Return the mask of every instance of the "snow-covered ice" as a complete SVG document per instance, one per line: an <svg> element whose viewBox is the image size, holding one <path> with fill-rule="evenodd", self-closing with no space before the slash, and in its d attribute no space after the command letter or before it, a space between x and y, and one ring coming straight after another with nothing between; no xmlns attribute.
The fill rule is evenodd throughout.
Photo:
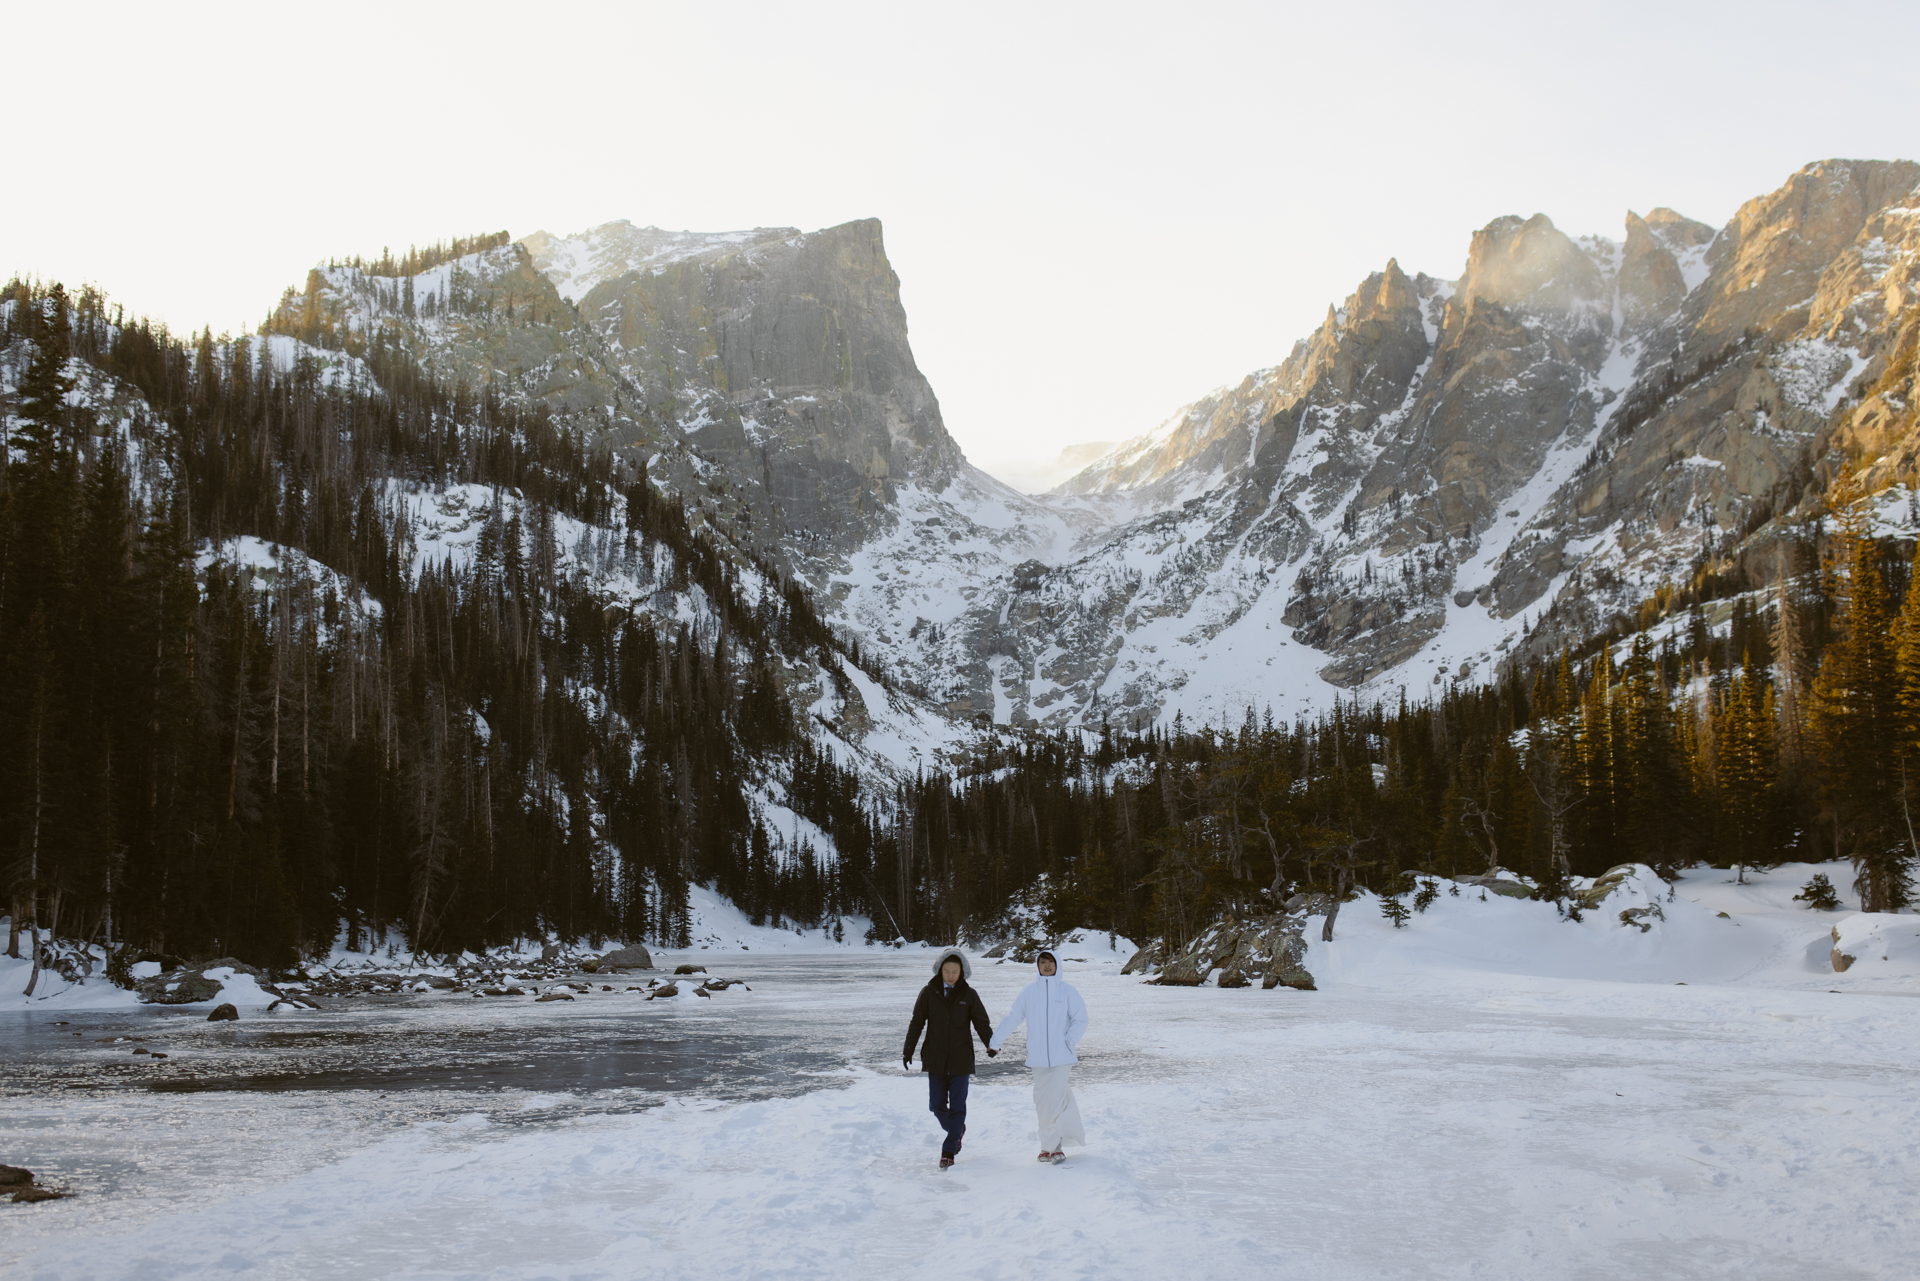
<svg viewBox="0 0 1920 1281"><path fill-rule="evenodd" d="M903 1074L895 1055L914 989L928 974L928 951L860 948L766 956L750 996L600 1016L616 1027L661 1017L686 1048L774 1017L850 1048L844 1064L779 1096L723 1102L691 1092L639 1110L599 1107L591 1094L550 1090L157 1094L99 1088L6 1097L0 1155L80 1190L75 1200L7 1210L0 1271L33 1278L339 1275L448 1278L829 1276L976 1277L1898 1277L1912 1274L1920 1110L1912 1088L1920 973L1833 974L1821 944L1856 911L1812 912L1789 897L1816 869L1846 892L1845 869L1796 866L1738 883L1729 871L1690 872L1645 932L1604 909L1565 923L1546 904L1446 893L1397 932L1366 896L1342 908L1333 944L1311 943L1320 992L1159 988L1120 974L1121 952L1067 964L1093 1010L1078 1087L1091 1141L1062 1167L1037 1166L1026 1075L1016 1050L981 1071L960 1164L942 1176L922 1078ZM993 1013L1003 1012L1031 968L982 960L975 982ZM583 1018L598 997L514 1014ZM753 975L752 952L727 963Z"/></svg>

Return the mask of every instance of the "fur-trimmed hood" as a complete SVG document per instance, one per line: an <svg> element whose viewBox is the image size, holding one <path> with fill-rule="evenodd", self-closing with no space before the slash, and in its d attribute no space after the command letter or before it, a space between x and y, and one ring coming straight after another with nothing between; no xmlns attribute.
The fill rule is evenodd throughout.
<svg viewBox="0 0 1920 1281"><path fill-rule="evenodd" d="M942 952L937 960L933 963L932 972L936 979L940 977L941 968L948 959L958 960L962 967L962 981L970 981L971 975L971 963L964 953L956 949L951 948Z"/></svg>

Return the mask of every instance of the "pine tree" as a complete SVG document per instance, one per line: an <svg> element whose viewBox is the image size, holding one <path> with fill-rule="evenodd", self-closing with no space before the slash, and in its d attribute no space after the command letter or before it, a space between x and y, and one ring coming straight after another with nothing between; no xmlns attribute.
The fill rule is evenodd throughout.
<svg viewBox="0 0 1920 1281"><path fill-rule="evenodd" d="M1728 686L1718 727L1719 838L1721 860L1739 868L1741 881L1748 866L1768 867L1777 860L1779 844L1776 795L1776 748L1769 688L1748 654Z"/></svg>
<svg viewBox="0 0 1920 1281"><path fill-rule="evenodd" d="M1818 748L1822 796L1844 853L1854 864L1863 911L1895 911L1909 902L1911 850L1901 817L1901 718L1893 639L1879 546L1865 534L1864 517L1850 505L1836 534L1833 575L1840 604L1838 640L1825 653L1811 690L1810 732Z"/></svg>
<svg viewBox="0 0 1920 1281"><path fill-rule="evenodd" d="M1411 914L1408 905L1397 897L1389 895L1381 897L1381 910L1383 917L1392 922L1395 930L1404 928Z"/></svg>
<svg viewBox="0 0 1920 1281"><path fill-rule="evenodd" d="M1624 849L1632 857L1660 868L1672 868L1687 860L1692 849L1694 808L1683 760L1676 744L1670 694L1662 681L1645 632L1636 637L1620 683L1618 696L1619 728L1615 738L1618 745L1620 832Z"/></svg>

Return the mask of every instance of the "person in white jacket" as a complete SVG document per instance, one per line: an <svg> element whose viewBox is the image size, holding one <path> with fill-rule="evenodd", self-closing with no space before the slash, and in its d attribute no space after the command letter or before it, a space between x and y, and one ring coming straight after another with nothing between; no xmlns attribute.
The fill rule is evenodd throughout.
<svg viewBox="0 0 1920 1281"><path fill-rule="evenodd" d="M1027 1028L1027 1064L1033 1071L1033 1093L1041 1144L1040 1161L1063 1161L1065 1141L1085 1145L1086 1137L1069 1078L1072 1065L1078 1062L1076 1049L1088 1026L1087 1006L1076 988L1057 976L1058 961L1050 951L1042 951L1036 960L1040 977L1023 989L990 1041L990 1049L997 1053L1023 1022Z"/></svg>

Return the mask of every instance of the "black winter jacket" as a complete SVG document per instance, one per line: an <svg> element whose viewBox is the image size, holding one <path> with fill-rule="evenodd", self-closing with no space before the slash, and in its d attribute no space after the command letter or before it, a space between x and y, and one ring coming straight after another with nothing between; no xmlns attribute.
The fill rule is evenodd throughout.
<svg viewBox="0 0 1920 1281"><path fill-rule="evenodd" d="M948 995L938 974L918 994L901 1058L910 1062L924 1027L926 1035L921 1062L925 1072L948 1076L972 1074L977 1067L971 1030L977 1030L983 1046L991 1039L991 1026L982 1001L963 977Z"/></svg>

